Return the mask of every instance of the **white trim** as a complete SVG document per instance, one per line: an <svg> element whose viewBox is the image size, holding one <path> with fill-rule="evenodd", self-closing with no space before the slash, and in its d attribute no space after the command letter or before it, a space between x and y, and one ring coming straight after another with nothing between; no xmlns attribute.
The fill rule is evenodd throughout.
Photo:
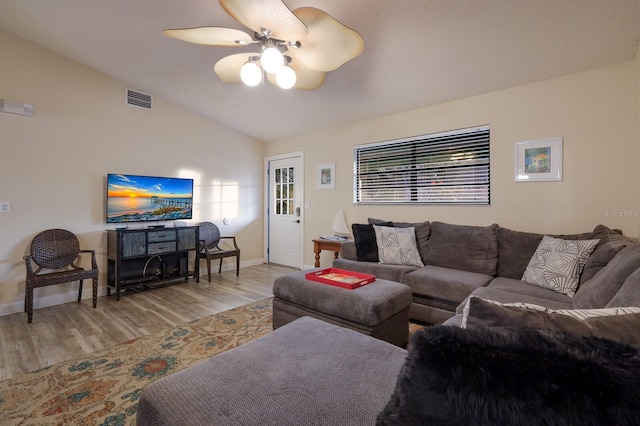
<svg viewBox="0 0 640 426"><path fill-rule="evenodd" d="M463 133L469 132L488 131L490 130L490 125L482 125L454 130L439 132L428 134L418 135L407 137L382 141L357 145L354 146L354 151L359 148L367 148L374 147L379 145L383 145L406 142L407 141L413 141L417 139L423 139L442 137L453 135L457 135Z"/></svg>

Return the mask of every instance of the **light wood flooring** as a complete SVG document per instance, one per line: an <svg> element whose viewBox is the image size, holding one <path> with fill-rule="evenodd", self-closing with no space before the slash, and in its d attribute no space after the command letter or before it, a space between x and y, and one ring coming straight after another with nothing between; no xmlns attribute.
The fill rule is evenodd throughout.
<svg viewBox="0 0 640 426"><path fill-rule="evenodd" d="M225 271L220 274L212 273L211 284L204 275L197 284L192 279L139 292L125 292L117 302L114 296L98 298L97 308L93 309L90 299L34 310L33 324L27 324L27 313L18 313L0 317L0 381L19 374L71 359L145 335L152 334L179 324L217 313L272 296L272 284L277 277L295 271L291 268L270 264L264 264L240 269L240 277L235 276L235 271Z"/></svg>

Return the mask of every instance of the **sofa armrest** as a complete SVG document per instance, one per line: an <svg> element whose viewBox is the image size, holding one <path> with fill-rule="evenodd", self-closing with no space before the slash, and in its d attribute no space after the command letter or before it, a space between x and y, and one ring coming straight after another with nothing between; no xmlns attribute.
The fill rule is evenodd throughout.
<svg viewBox="0 0 640 426"><path fill-rule="evenodd" d="M343 243L341 247L341 257L350 260L357 260L357 255L355 242L353 241L348 241L344 243Z"/></svg>

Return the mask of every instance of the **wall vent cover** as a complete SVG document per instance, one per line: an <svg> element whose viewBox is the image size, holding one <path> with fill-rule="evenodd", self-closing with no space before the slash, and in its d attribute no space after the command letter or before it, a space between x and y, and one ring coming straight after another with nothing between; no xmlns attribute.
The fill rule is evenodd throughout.
<svg viewBox="0 0 640 426"><path fill-rule="evenodd" d="M141 108L149 110L153 110L152 109L153 96L150 94L130 89L126 89L126 101L127 105Z"/></svg>

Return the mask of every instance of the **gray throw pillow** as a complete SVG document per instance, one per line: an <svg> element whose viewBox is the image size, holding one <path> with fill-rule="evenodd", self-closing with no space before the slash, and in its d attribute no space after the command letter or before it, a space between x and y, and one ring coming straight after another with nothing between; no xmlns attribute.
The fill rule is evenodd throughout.
<svg viewBox="0 0 640 426"><path fill-rule="evenodd" d="M512 327L516 326L566 332L582 336L592 336L629 344L640 344L640 308L628 307L601 309L573 310L556 310L536 305L520 303L508 303L504 304L475 297L470 297L464 310L462 323L463 328L486 327Z"/></svg>

